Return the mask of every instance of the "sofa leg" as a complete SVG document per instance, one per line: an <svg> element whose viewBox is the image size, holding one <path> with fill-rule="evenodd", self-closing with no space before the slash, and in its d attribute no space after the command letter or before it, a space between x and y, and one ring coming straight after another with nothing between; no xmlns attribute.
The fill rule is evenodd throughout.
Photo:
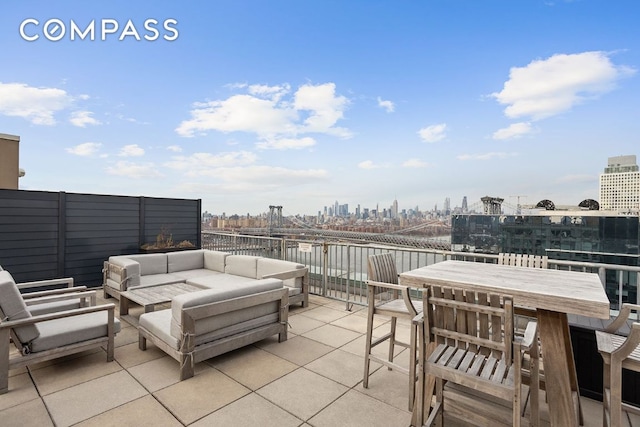
<svg viewBox="0 0 640 427"><path fill-rule="evenodd" d="M181 363L180 372L180 381L190 378L194 376L194 371L192 355L186 354L181 356L180 365Z"/></svg>
<svg viewBox="0 0 640 427"><path fill-rule="evenodd" d="M142 332L139 332L139 348L141 351L145 351L147 347L146 339L143 335Z"/></svg>

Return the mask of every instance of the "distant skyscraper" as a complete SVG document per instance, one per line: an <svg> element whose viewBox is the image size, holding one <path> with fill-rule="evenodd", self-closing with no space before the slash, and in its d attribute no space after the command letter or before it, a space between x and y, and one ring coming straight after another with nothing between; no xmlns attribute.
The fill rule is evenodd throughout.
<svg viewBox="0 0 640 427"><path fill-rule="evenodd" d="M608 165L599 178L599 202L601 210L608 210L621 212L636 211L640 208L640 171L636 161L636 155L628 155L608 158Z"/></svg>
<svg viewBox="0 0 640 427"><path fill-rule="evenodd" d="M337 200L336 199L334 206L334 216L338 216L339 214L339 204Z"/></svg>
<svg viewBox="0 0 640 427"><path fill-rule="evenodd" d="M394 199L392 206L392 210L391 215L393 219L397 219L398 217L398 203L397 199Z"/></svg>
<svg viewBox="0 0 640 427"><path fill-rule="evenodd" d="M451 213L450 198L446 197L444 202L443 213L444 215L448 215Z"/></svg>
<svg viewBox="0 0 640 427"><path fill-rule="evenodd" d="M466 213L468 212L467 197L468 196L463 196L462 205L462 213Z"/></svg>

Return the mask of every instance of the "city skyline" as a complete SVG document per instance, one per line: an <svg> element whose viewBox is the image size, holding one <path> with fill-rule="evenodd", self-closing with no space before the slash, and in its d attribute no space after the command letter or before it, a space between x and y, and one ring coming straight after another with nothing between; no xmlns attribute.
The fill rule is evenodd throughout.
<svg viewBox="0 0 640 427"><path fill-rule="evenodd" d="M611 156L636 155L640 128L640 32L636 20L640 4L632 0L615 2L567 0L413 2L371 1L299 1L175 2L48 2L39 0L4 4L0 22L0 45L9 65L0 70L0 133L20 136L20 189L104 194L201 199L203 212L256 215L268 211L269 205L282 205L284 215L313 214L338 200L387 210L398 199L400 210L419 207L422 212L444 207L447 198L454 209L466 197L470 207L484 196L502 197L507 204L534 204L546 198L560 205L576 205L584 199L598 199L599 177Z"/></svg>

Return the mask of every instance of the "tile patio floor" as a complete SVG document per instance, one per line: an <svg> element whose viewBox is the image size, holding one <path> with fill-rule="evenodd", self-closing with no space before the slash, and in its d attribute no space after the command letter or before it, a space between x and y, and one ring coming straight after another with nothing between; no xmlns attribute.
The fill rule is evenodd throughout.
<svg viewBox="0 0 640 427"><path fill-rule="evenodd" d="M374 364L369 389L362 388L362 376L366 311L358 306L347 312L343 303L311 295L309 308L291 307L289 340L281 344L274 337L198 364L194 378L179 382L179 364L149 343L146 352L138 350L136 324L142 309L134 306L122 321L122 329L116 338L115 361L106 364L106 353L102 349L10 372L9 393L0 396L0 426L155 426L283 426L355 426L379 427L408 426L412 415L407 411L407 377ZM601 426L601 403L583 398L586 426ZM376 326L377 335L384 333L388 323L381 319ZM399 351L398 362L408 363L407 350ZM409 324L399 324L400 334L408 334ZM630 425L640 426L640 419L628 419ZM446 426L462 426L457 422L447 419Z"/></svg>

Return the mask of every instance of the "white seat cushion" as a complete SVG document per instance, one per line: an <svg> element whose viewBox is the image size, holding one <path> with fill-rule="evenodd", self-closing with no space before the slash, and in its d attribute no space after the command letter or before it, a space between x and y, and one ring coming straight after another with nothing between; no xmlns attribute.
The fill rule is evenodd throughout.
<svg viewBox="0 0 640 427"><path fill-rule="evenodd" d="M38 328L40 332L40 336L31 342L30 347L32 352L39 352L93 339L107 336L108 312L105 310L97 312L67 317L38 323ZM120 332L120 323L118 319L114 317L114 333Z"/></svg>

